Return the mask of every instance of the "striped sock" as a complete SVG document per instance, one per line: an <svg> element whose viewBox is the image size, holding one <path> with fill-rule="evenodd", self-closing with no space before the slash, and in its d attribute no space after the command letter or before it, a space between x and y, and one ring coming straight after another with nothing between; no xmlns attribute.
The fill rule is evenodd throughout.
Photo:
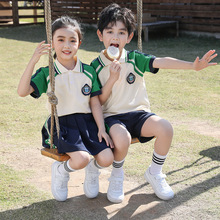
<svg viewBox="0 0 220 220"><path fill-rule="evenodd" d="M124 172L123 171L123 166L125 159L124 159L120 161L115 161L114 159L112 166L113 166L112 173L114 176L122 176Z"/></svg>
<svg viewBox="0 0 220 220"><path fill-rule="evenodd" d="M168 155L163 156L158 154L154 151L153 153L152 162L150 168L150 172L153 176L154 175L162 173L162 167L164 163L167 156Z"/></svg>
<svg viewBox="0 0 220 220"><path fill-rule="evenodd" d="M74 172L75 170L71 168L69 164L69 159L67 162L66 160L63 164L62 162L58 167L58 170L60 173L65 175L66 174L70 172Z"/></svg>
<svg viewBox="0 0 220 220"><path fill-rule="evenodd" d="M102 169L105 167L100 166L97 161L98 160L92 159L90 163L90 166L94 169Z"/></svg>

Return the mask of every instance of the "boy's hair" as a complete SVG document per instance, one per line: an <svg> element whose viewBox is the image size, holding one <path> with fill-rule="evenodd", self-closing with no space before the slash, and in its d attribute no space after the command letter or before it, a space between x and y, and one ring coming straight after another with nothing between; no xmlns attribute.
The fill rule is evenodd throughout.
<svg viewBox="0 0 220 220"><path fill-rule="evenodd" d="M122 21L127 29L129 36L135 29L135 19L134 15L130 9L126 8L121 8L118 4L114 3L108 6L101 11L98 22L98 28L101 33L103 33L103 30L110 24L113 26L118 21Z"/></svg>
<svg viewBox="0 0 220 220"><path fill-rule="evenodd" d="M79 41L83 40L82 39L82 33L80 25L77 21L76 19L71 18L68 16L61 16L61 17L56 19L52 24L52 36L54 35L55 31L61 28L66 28L64 27L72 26L77 33L78 35Z"/></svg>

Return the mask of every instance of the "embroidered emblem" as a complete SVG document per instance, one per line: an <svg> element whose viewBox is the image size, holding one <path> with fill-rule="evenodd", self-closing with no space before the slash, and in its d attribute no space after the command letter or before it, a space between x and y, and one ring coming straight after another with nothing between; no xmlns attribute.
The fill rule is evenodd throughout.
<svg viewBox="0 0 220 220"><path fill-rule="evenodd" d="M134 74L133 73L129 73L129 75L127 77L127 81L130 85L131 84L135 82L135 78L136 78Z"/></svg>
<svg viewBox="0 0 220 220"><path fill-rule="evenodd" d="M81 90L83 94L87 96L88 95L90 95L91 91L91 89L89 85L87 84L85 84L82 88L82 90Z"/></svg>

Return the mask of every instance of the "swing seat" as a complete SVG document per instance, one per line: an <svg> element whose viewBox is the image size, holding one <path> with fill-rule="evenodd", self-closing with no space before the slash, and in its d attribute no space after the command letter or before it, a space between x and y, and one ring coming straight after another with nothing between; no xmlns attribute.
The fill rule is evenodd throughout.
<svg viewBox="0 0 220 220"><path fill-rule="evenodd" d="M63 154L59 153L58 152L57 148L42 148L41 150L41 154L45 156L49 157L53 159L61 162L63 161L67 161L70 157L66 154L62 153Z"/></svg>
<svg viewBox="0 0 220 220"><path fill-rule="evenodd" d="M45 148L41 149L41 154L45 156L49 157L53 159L61 162L66 161L70 158L67 154L62 154L58 153L58 152L57 148ZM136 143L140 142L139 141L138 138L132 138L131 144Z"/></svg>

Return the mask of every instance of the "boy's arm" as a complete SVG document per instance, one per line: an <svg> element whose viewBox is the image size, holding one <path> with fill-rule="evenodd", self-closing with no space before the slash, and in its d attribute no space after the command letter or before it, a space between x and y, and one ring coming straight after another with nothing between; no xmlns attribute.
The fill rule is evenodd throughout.
<svg viewBox="0 0 220 220"><path fill-rule="evenodd" d="M19 96L24 97L30 94L34 91L34 89L30 84L31 78L36 64L39 60L42 55L47 54L50 46L49 44L45 44L44 45L45 41L42 41L42 42L38 44L37 48L36 48L34 53L27 66L20 80L17 91Z"/></svg>
<svg viewBox="0 0 220 220"><path fill-rule="evenodd" d="M108 147L109 145L112 149L114 147L111 139L107 133L106 134L105 128L103 114L101 104L100 104L98 96L94 96L90 98L90 107L94 118L98 128L98 137L100 142L102 142L102 138L104 138Z"/></svg>
<svg viewBox="0 0 220 220"><path fill-rule="evenodd" d="M110 70L109 68L110 73L110 77L108 79L106 83L102 88L102 93L103 94L99 95L99 99L102 106L105 102L106 102L110 95L111 95L112 89L115 83L118 79L120 75L121 67L120 63L117 61L113 61L110 66Z"/></svg>
<svg viewBox="0 0 220 220"><path fill-rule="evenodd" d="M194 62L189 62L169 57L161 58L156 58L153 63L153 67L155 68L168 69L192 69L198 71L210 66L216 65L218 63L211 63L209 62L217 56L217 55L215 52L215 50L209 50L200 60L199 57L197 57Z"/></svg>

